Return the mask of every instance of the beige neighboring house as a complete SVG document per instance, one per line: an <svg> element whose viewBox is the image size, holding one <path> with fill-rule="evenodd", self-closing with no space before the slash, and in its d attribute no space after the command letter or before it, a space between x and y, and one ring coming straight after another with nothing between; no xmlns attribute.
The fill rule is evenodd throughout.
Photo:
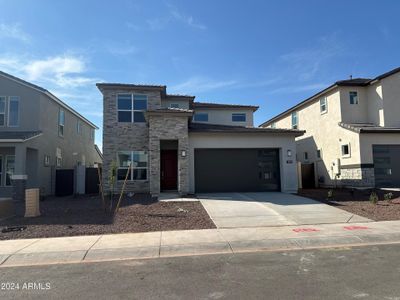
<svg viewBox="0 0 400 300"><path fill-rule="evenodd" d="M297 159L302 165L302 186L333 186L337 185L363 187L400 187L400 67L372 79L361 78L338 81L330 86L282 113L263 123L259 127L272 128L285 128L305 130L305 134L296 139L297 149Z"/></svg>
<svg viewBox="0 0 400 300"><path fill-rule="evenodd" d="M302 135L301 131L293 129L282 129L260 128L253 126L253 113L259 108L255 106L196 102L193 96L175 95L167 94L166 86L107 83L96 84L104 96L103 147L103 180L106 190L110 189L107 178L112 169L113 163L117 165L117 184L120 188L128 174L127 190L135 192L144 192L156 195L163 191L175 191L182 195L202 192L271 191L297 192L297 172L295 160L295 137ZM133 166L133 172L128 172L128 166Z"/></svg>

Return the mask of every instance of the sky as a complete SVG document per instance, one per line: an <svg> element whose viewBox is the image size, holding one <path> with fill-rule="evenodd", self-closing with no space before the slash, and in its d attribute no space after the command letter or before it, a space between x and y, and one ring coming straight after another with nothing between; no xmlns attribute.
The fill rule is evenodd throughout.
<svg viewBox="0 0 400 300"><path fill-rule="evenodd" d="M373 77L400 66L400 24L398 20L400 1L394 0L375 1L363 0L334 0L273 1L197 0L176 1L80 0L57 1L51 0L0 0L0 70L29 81L46 88L101 128L96 133L96 143L102 147L102 96L95 86L96 82L111 82L167 85L167 92L194 95L197 101L223 103L258 105L259 109L255 114L255 126L310 96L338 80L359 77Z"/></svg>

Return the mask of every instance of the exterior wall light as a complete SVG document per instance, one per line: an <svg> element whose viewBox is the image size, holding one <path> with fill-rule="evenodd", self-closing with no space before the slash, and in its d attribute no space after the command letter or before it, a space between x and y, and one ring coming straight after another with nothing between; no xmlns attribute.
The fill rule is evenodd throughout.
<svg viewBox="0 0 400 300"><path fill-rule="evenodd" d="M291 150L287 150L287 156L290 157L292 156L292 151Z"/></svg>
<svg viewBox="0 0 400 300"><path fill-rule="evenodd" d="M181 151L181 156L184 157L186 157L186 151L184 150Z"/></svg>

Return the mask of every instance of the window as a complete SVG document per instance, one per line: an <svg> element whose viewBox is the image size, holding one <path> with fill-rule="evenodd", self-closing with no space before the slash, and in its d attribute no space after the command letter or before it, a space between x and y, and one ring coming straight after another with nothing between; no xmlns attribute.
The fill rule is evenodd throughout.
<svg viewBox="0 0 400 300"><path fill-rule="evenodd" d="M144 112L147 108L147 95L119 94L117 97L118 115L118 122L131 122L140 123L145 122Z"/></svg>
<svg viewBox="0 0 400 300"><path fill-rule="evenodd" d="M304 160L306 160L307 162L308 158L308 152L304 152Z"/></svg>
<svg viewBox="0 0 400 300"><path fill-rule="evenodd" d="M352 92L349 92L350 102L350 104L355 105L353 104L357 104L359 103L358 96L358 92L354 91L350 91Z"/></svg>
<svg viewBox="0 0 400 300"><path fill-rule="evenodd" d="M321 159L322 157L322 153L321 149L319 149L316 151L316 155L318 159Z"/></svg>
<svg viewBox="0 0 400 300"><path fill-rule="evenodd" d="M77 121L77 133L78 135L82 135L82 122L81 121Z"/></svg>
<svg viewBox="0 0 400 300"><path fill-rule="evenodd" d="M12 184L12 177L14 173L15 167L15 156L13 155L8 155L10 156L6 156L6 186L11 186Z"/></svg>
<svg viewBox="0 0 400 300"><path fill-rule="evenodd" d="M50 156L48 155L44 155L44 166L47 167L50 165Z"/></svg>
<svg viewBox="0 0 400 300"><path fill-rule="evenodd" d="M90 140L94 141L95 139L95 131L92 127L90 130Z"/></svg>
<svg viewBox="0 0 400 300"><path fill-rule="evenodd" d="M17 127L19 124L19 97L15 96L11 96L9 102L8 121L8 126L13 127Z"/></svg>
<svg viewBox="0 0 400 300"><path fill-rule="evenodd" d="M117 180L125 180L128 172L129 171L128 180L132 181L133 180L147 180L148 156L146 151L123 151L117 153L117 168L118 166L117 175ZM129 170L129 167L130 165L131 169Z"/></svg>
<svg viewBox="0 0 400 300"><path fill-rule="evenodd" d="M195 113L193 117L193 120L199 122L208 122L208 113Z"/></svg>
<svg viewBox="0 0 400 300"><path fill-rule="evenodd" d="M58 120L58 132L60 137L63 137L64 135L65 119L65 113L64 111L60 109L59 111Z"/></svg>
<svg viewBox="0 0 400 300"><path fill-rule="evenodd" d="M232 122L246 122L246 114L244 113L233 113L232 116Z"/></svg>
<svg viewBox="0 0 400 300"><path fill-rule="evenodd" d="M292 129L298 129L298 117L297 112L292 112L291 118L292 124Z"/></svg>
<svg viewBox="0 0 400 300"><path fill-rule="evenodd" d="M5 119L6 103L6 97L2 96L1 98L0 96L0 126L5 126Z"/></svg>
<svg viewBox="0 0 400 300"><path fill-rule="evenodd" d="M271 128L275 129L276 127L276 123L274 121L271 125Z"/></svg>
<svg viewBox="0 0 400 300"><path fill-rule="evenodd" d="M346 145L342 145L341 148L342 156L345 157L349 157L350 155L350 145L348 144L344 144Z"/></svg>
<svg viewBox="0 0 400 300"><path fill-rule="evenodd" d="M179 108L179 104L177 103L171 103L170 106L170 108Z"/></svg>
<svg viewBox="0 0 400 300"><path fill-rule="evenodd" d="M2 172L3 162L3 158L0 154L0 187L2 184Z"/></svg>
<svg viewBox="0 0 400 300"><path fill-rule="evenodd" d="M327 111L327 98L325 97L321 99L320 100L320 112L322 113L326 113Z"/></svg>
<svg viewBox="0 0 400 300"><path fill-rule="evenodd" d="M62 152L60 148L56 148L56 167L61 167L62 165Z"/></svg>

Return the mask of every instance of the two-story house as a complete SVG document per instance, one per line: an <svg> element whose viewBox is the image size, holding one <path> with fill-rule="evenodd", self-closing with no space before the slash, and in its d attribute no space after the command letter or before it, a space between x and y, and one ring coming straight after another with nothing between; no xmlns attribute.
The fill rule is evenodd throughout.
<svg viewBox="0 0 400 300"><path fill-rule="evenodd" d="M303 165L314 164L315 184L322 186L333 186L337 185L367 187L400 187L400 67L372 79L359 78L339 81L262 124L262 128L293 128L305 130L306 134L297 138L297 158Z"/></svg>
<svg viewBox="0 0 400 300"><path fill-rule="evenodd" d="M3 72L0 72L0 198L13 196L15 200L24 199L24 188L40 188L42 196L54 194L55 172L56 168L73 168L78 164L89 166L102 161L95 147L95 125L45 89Z"/></svg>
<svg viewBox="0 0 400 300"><path fill-rule="evenodd" d="M149 192L153 195L158 195L162 191L174 190L183 195L201 192L257 191L275 190L289 192L297 192L297 172L295 160L295 138L303 133L295 129L282 129L258 128L253 126L253 113L257 110L257 106L204 103L194 102L194 96L172 95L167 94L165 86L143 85L111 83L100 83L96 85L103 94L103 182L106 190L110 190L109 175L116 167L118 191L127 176L127 190L135 192Z"/></svg>

